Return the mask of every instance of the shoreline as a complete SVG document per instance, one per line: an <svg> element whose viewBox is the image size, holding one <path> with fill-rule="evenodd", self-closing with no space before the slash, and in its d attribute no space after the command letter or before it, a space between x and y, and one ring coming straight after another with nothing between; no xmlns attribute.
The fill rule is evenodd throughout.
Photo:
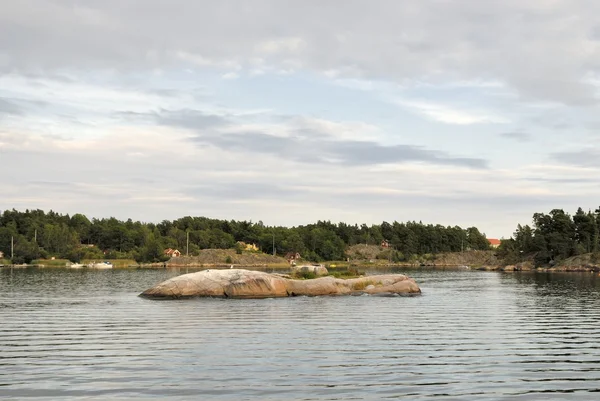
<svg viewBox="0 0 600 401"><path fill-rule="evenodd" d="M359 263L326 263L320 263L331 271L342 271L358 269L368 272L380 269L441 270L464 270L481 271L508 272L577 273L600 273L600 266L592 265L560 266L548 267L533 267L528 265L484 266L476 266L449 264L433 264L421 265L398 263L387 264ZM226 264L222 263L214 264L171 264L167 262L161 263L119 265L107 270L123 270L146 269L152 270L167 269L179 270L184 269L202 270L207 269L216 269L223 270L232 268L254 270L292 270L290 265L278 263L272 264ZM39 269L91 270L99 270L92 268L73 269L63 265L42 264L30 264L18 265L4 264L0 265L0 269L26 269L30 268Z"/></svg>

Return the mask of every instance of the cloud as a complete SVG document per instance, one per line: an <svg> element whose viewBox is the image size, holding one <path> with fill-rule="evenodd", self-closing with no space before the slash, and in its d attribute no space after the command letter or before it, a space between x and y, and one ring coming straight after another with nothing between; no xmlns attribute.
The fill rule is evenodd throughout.
<svg viewBox="0 0 600 401"><path fill-rule="evenodd" d="M578 178L574 177L570 178L562 178L544 177L535 176L531 177L526 177L522 179L535 183L541 183L562 184L560 185L569 184L588 184L596 186L598 182L597 178Z"/></svg>
<svg viewBox="0 0 600 401"><path fill-rule="evenodd" d="M379 1L375 3L355 0L345 1L342 14L338 4L316 4L300 0L282 2L275 0L256 0L251 7L240 6L237 1L223 0L216 4L183 0L173 0L166 6L162 0L129 1L125 6L118 0L73 5L70 1L58 0L41 4L34 0L24 0L16 2L4 2L0 9L0 70L36 72L65 69L113 69L134 71L170 68L188 64L200 67L263 69L289 71L303 69L353 78L370 78L398 82L475 81L494 82L511 87L524 98L541 99L576 105L597 103L595 86L581 77L600 65L595 15L600 11L600 4L588 1L511 0L489 3L467 1L443 2L432 0L415 2Z"/></svg>
<svg viewBox="0 0 600 401"><path fill-rule="evenodd" d="M574 166L588 168L600 168L600 150L592 147L573 151L554 152L550 156L551 159L559 163Z"/></svg>
<svg viewBox="0 0 600 401"><path fill-rule="evenodd" d="M584 176L581 168L566 166L543 166L512 170L494 170L482 168L479 161L466 162L447 154L413 146L392 146L384 150L378 143L343 140L315 131L304 132L295 137L225 132L199 135L177 126L158 126L132 131L130 126L115 130L111 135L90 140L53 138L23 133L0 136L0 142L12 144L0 149L2 162L14 167L11 174L2 177L3 203L18 208L45 208L71 213L82 212L94 217L116 216L154 222L187 214L232 219L263 220L267 224L304 224L321 219L354 223L415 219L435 223L466 226L475 225L493 236L509 235L518 222L527 222L533 212L560 206L569 209L592 204L599 194L590 184L586 195L571 190L575 184L527 180L532 177L548 178L593 177L598 172L590 169ZM147 156L140 158L126 157L128 152L141 152ZM293 126L275 132L293 136Z"/></svg>
<svg viewBox="0 0 600 401"><path fill-rule="evenodd" d="M418 101L396 100L396 103L400 106L405 107L436 121L448 124L464 125L493 123L495 124L508 122L506 119L488 112L473 110L463 110L449 106L428 101Z"/></svg>
<svg viewBox="0 0 600 401"><path fill-rule="evenodd" d="M501 133L500 136L507 139L515 140L521 142L527 142L532 140L532 135L527 133L519 132L504 132L506 133Z"/></svg>
<svg viewBox="0 0 600 401"><path fill-rule="evenodd" d="M302 38L294 37L288 38L282 38L267 40L258 44L256 49L260 52L265 53L294 53L299 51L306 46L305 42Z"/></svg>
<svg viewBox="0 0 600 401"><path fill-rule="evenodd" d="M352 123L344 124L305 118L288 118L283 120L288 124L260 124L252 126L236 125L234 119L222 116L208 115L201 111L189 110L159 114L158 120L161 124L189 129L197 134L190 138L195 144L210 145L229 152L268 154L276 157L294 160L303 163L311 163L367 166L398 163L425 163L437 165L450 165L471 168L487 168L487 162L480 158L456 157L441 151L430 150L422 147L409 145L383 145L373 141L354 139L352 134L347 133L356 129Z"/></svg>
<svg viewBox="0 0 600 401"><path fill-rule="evenodd" d="M251 6L232 0L215 2L146 0L87 2L22 0L0 4L0 158L12 171L1 178L4 204L19 208L39 207L104 216L119 213L119 217L158 220L192 214L257 220L288 225L328 219L361 223L397 219L480 226L485 232L509 233L535 211L578 204L591 208L600 194L593 184L600 170L597 148L568 148L565 143L593 144L600 61L597 20L600 4L590 1L546 0L488 2L423 0L414 2L347 0L341 10L337 2L254 0Z"/></svg>
<svg viewBox="0 0 600 401"><path fill-rule="evenodd" d="M159 124L185 128L197 131L224 125L229 123L228 118L202 111L187 109L189 110L167 111L163 111L153 114Z"/></svg>
<svg viewBox="0 0 600 401"><path fill-rule="evenodd" d="M232 80L238 79L241 76L237 73L233 72L229 72L222 75L222 77L223 79Z"/></svg>
<svg viewBox="0 0 600 401"><path fill-rule="evenodd" d="M5 115L17 115L21 114L21 108L17 106L14 102L3 98L0 98L0 116Z"/></svg>

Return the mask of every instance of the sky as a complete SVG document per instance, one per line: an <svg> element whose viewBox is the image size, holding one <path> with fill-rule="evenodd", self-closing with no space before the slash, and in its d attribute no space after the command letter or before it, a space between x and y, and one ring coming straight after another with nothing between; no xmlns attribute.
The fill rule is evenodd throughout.
<svg viewBox="0 0 600 401"><path fill-rule="evenodd" d="M155 222L191 215L293 226L324 220L363 224L409 221L465 227L476 226L490 238L510 237L518 224L530 224L533 213L560 208L573 214L580 205L586 211L600 206L600 112L600 43L599 2L591 0L455 0L346 0L342 1L268 0L237 1L155 0L0 0L0 209L36 209Z"/></svg>

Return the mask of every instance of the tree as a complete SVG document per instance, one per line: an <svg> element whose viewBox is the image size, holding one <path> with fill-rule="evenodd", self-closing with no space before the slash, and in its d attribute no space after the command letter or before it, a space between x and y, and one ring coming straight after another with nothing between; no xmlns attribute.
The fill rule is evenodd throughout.
<svg viewBox="0 0 600 401"><path fill-rule="evenodd" d="M578 245L578 249L577 254L588 253L594 249L593 242L597 231L597 227L595 219L591 212L585 213L580 206L573 218L575 233L574 238Z"/></svg>
<svg viewBox="0 0 600 401"><path fill-rule="evenodd" d="M490 247L489 242L484 234L480 233L480 231L475 227L470 227L466 230L467 240L470 248L474 250L488 250Z"/></svg>
<svg viewBox="0 0 600 401"><path fill-rule="evenodd" d="M13 263L25 263L29 264L34 260L40 258L40 251L38 245L33 242L28 241L23 235L19 235L16 240L14 248L14 254L16 259L13 259Z"/></svg>
<svg viewBox="0 0 600 401"><path fill-rule="evenodd" d="M81 242L85 243L90 244L90 229L92 224L89 219L85 216L81 214L77 213L72 216L70 220L69 226L73 228L79 237Z"/></svg>

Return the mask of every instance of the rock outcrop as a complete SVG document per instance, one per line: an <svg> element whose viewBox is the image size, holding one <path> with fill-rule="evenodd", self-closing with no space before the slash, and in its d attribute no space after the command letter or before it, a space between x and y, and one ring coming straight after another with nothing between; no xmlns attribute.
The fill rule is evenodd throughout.
<svg viewBox="0 0 600 401"><path fill-rule="evenodd" d="M296 275L311 274L317 277L327 276L329 273L326 267L322 265L301 265L299 266L292 266L291 270L292 274Z"/></svg>
<svg viewBox="0 0 600 401"><path fill-rule="evenodd" d="M276 274L240 269L215 270L211 269L174 277L143 292L141 296L151 298L223 297L232 298L265 298L295 296L349 295L365 293L370 294L420 294L420 288L413 279L401 274L395 274L368 276L351 279L337 279L329 276L306 280L295 280Z"/></svg>

